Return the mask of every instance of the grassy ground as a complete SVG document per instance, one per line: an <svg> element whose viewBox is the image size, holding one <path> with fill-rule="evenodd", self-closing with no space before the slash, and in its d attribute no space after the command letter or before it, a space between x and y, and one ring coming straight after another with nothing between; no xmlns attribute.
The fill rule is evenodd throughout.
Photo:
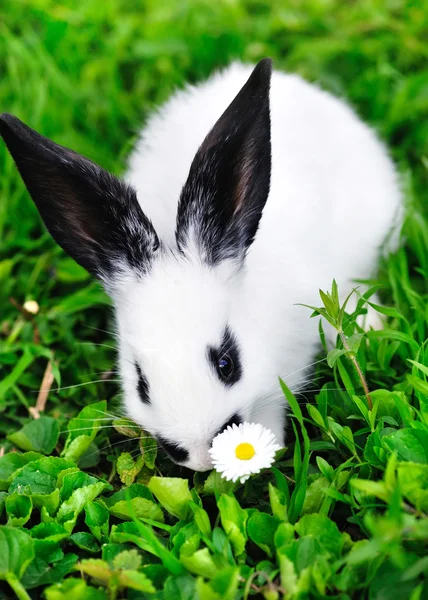
<svg viewBox="0 0 428 600"><path fill-rule="evenodd" d="M252 61L270 55L278 66L295 72L350 100L363 118L374 125L389 145L400 170L408 206L405 248L382 264L378 278L387 322L384 330L361 335L351 317L343 334L359 347L357 355L371 389L372 408L362 392L349 355L331 355L319 364L309 406L305 397L289 397L293 414L289 447L273 469L232 490L213 475L188 479L161 455L155 460L152 446L142 456L133 429L111 417L119 413L109 302L101 289L51 242L4 148L0 145L0 430L4 455L0 460L0 495L3 525L0 531L0 597L45 597L49 600L118 598L203 599L267 598L420 599L428 598L428 350L428 222L427 218L428 118L428 11L423 2L386 1L295 0L291 2L173 0L133 2L129 0L88 0L79 4L46 0L3 0L0 9L0 111L12 112L38 130L120 174L135 133L149 111L185 81L197 81L234 57ZM41 382L51 369L54 383L41 418L33 419ZM21 308L28 300L37 300L41 310L34 317ZM69 420L84 408L80 420Z"/></svg>

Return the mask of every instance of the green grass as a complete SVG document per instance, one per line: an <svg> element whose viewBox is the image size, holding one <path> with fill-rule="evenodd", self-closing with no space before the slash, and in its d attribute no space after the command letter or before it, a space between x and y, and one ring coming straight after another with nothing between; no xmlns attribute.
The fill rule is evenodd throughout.
<svg viewBox="0 0 428 600"><path fill-rule="evenodd" d="M65 599L138 598L224 600L256 598L428 599L428 221L427 217L428 161L428 10L425 2L384 1L296 0L289 2L173 0L59 2L48 0L3 0L0 9L0 111L12 112L49 137L84 154L120 175L135 135L150 110L186 81L197 81L235 57L251 61L270 55L278 67L297 72L350 101L362 117L378 129L399 166L408 207L403 249L380 265L378 283L387 321L383 330L362 334L349 314L338 349L349 343L355 353L321 353L310 392L295 398L284 388L291 405L289 445L273 469L239 486L229 486L213 474L189 476L156 452L152 441L135 439L135 429L111 416L120 414L109 302L100 287L58 249L47 235L6 151L0 144L0 433L5 456L0 459L0 580L0 598L28 598ZM30 416L48 364L55 379L41 419ZM372 407L364 394L353 364L355 355L367 379ZM21 310L26 300L37 300L41 310L34 318ZM338 320L338 306L327 299L328 319Z"/></svg>

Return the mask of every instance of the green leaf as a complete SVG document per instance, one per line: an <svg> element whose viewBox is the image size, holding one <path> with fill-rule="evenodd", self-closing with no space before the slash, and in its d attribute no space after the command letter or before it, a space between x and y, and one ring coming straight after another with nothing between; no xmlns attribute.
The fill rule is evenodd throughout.
<svg viewBox="0 0 428 600"><path fill-rule="evenodd" d="M312 569L315 564L323 558L330 558L330 556L320 544L315 536L307 535L291 542L279 549L279 554L284 554L293 561L296 570L300 577L304 576L308 569ZM300 585L303 582L299 581Z"/></svg>
<svg viewBox="0 0 428 600"><path fill-rule="evenodd" d="M22 583L25 589L31 589L45 585L49 585L61 581L64 577L66 575L73 571L75 565L78 559L77 555L69 552L67 555L56 561L51 565L48 560L38 556L30 563L22 579Z"/></svg>
<svg viewBox="0 0 428 600"><path fill-rule="evenodd" d="M139 522L132 522L128 523L122 523L117 526L113 525L110 538L112 543L118 543L129 542L133 543L142 549L153 554L159 558L163 564L172 574L177 575L183 573L183 568L180 562L163 544L154 533L152 529Z"/></svg>
<svg viewBox="0 0 428 600"><path fill-rule="evenodd" d="M409 362L419 369L425 376L428 376L428 366L426 366L422 364L419 362L409 359L408 358L408 362Z"/></svg>
<svg viewBox="0 0 428 600"><path fill-rule="evenodd" d="M119 585L132 589L151 594L157 592L151 581L144 573L136 571L129 570L125 570L120 572L118 577Z"/></svg>
<svg viewBox="0 0 428 600"><path fill-rule="evenodd" d="M204 580L200 575L196 581L196 593L198 600L222 600L220 596L214 591L209 582L204 581Z"/></svg>
<svg viewBox="0 0 428 600"><path fill-rule="evenodd" d="M333 319L337 318L339 306L334 302L332 298L329 294L324 292L320 289L319 291L320 297L328 313Z"/></svg>
<svg viewBox="0 0 428 600"><path fill-rule="evenodd" d="M286 545L295 538L294 528L295 527L288 523L281 523L277 528L276 532L274 536L274 543L276 548L278 549Z"/></svg>
<svg viewBox="0 0 428 600"><path fill-rule="evenodd" d="M374 481L359 479L352 479L350 483L356 489L362 492L364 495L377 497L386 502L387 502L390 495L390 493L386 486L384 482L378 481Z"/></svg>
<svg viewBox="0 0 428 600"><path fill-rule="evenodd" d="M66 470L76 466L72 462L56 457L45 457L38 460L30 462L18 471L12 479L9 491L12 492L17 491L22 494L37 495L49 494L55 490L58 476L61 471Z"/></svg>
<svg viewBox="0 0 428 600"><path fill-rule="evenodd" d="M212 535L211 523L207 512L202 508L193 502L190 502L189 505L192 511L194 516L194 520L198 528L202 535L206 538L211 539Z"/></svg>
<svg viewBox="0 0 428 600"><path fill-rule="evenodd" d="M92 553L99 552L100 548L94 536L87 532L78 532L71 535L69 539L78 547L83 550Z"/></svg>
<svg viewBox="0 0 428 600"><path fill-rule="evenodd" d="M107 405L106 401L102 401L89 405L83 408L77 416L69 421L68 426L69 431L62 455L65 459L73 461L77 463L91 445L103 423L105 418Z"/></svg>
<svg viewBox="0 0 428 600"><path fill-rule="evenodd" d="M239 556L244 552L247 539L246 526L248 515L248 511L241 508L234 496L222 494L217 503L223 528L227 535L234 549L235 555Z"/></svg>
<svg viewBox="0 0 428 600"><path fill-rule="evenodd" d="M408 381L416 391L421 393L425 395L425 397L428 397L428 382L425 381L417 377L408 374L406 377Z"/></svg>
<svg viewBox="0 0 428 600"><path fill-rule="evenodd" d="M325 477L321 475L311 477L310 482L307 488L303 505L301 512L302 514L315 513L320 511L326 494L326 489L330 486L330 481Z"/></svg>
<svg viewBox="0 0 428 600"><path fill-rule="evenodd" d="M5 580L9 574L15 574L19 580L34 557L34 542L28 534L22 530L6 526L0 526L0 579Z"/></svg>
<svg viewBox="0 0 428 600"><path fill-rule="evenodd" d="M161 477L153 476L150 480L148 486L150 490L156 497L162 506L171 514L180 519L186 519L190 512L190 503L192 499L189 489L187 480L178 478Z"/></svg>
<svg viewBox="0 0 428 600"><path fill-rule="evenodd" d="M391 417L398 422L400 421L400 413L397 406L397 396L400 396L403 402L407 403L405 395L401 392L379 389L372 391L370 394L374 404L378 401L377 415L378 419L385 416Z"/></svg>
<svg viewBox="0 0 428 600"><path fill-rule="evenodd" d="M223 567L220 572L211 579L210 584L211 588L217 593L221 600L235 600L239 584L240 576L240 571L238 567L235 566Z"/></svg>
<svg viewBox="0 0 428 600"><path fill-rule="evenodd" d="M184 555L180 555L180 560L187 570L194 574L199 575L203 577L210 578L214 577L219 571L207 547L202 549L198 550L189 556Z"/></svg>
<svg viewBox="0 0 428 600"><path fill-rule="evenodd" d="M303 456L301 454L301 448L299 439L294 422L292 424L296 437L295 450L293 460L295 474L294 472L296 484L295 488L290 499L288 517L291 523L294 523L300 515L303 507L307 489L307 478L308 474L310 451L310 441L304 423L301 409L294 395L289 389L285 383L280 379L280 385L285 396L300 426L304 443Z"/></svg>
<svg viewBox="0 0 428 600"><path fill-rule="evenodd" d="M384 436L387 436L395 432L396 430L392 428L382 428L378 426L374 432L368 436L364 452L364 457L367 462L373 466L383 468L387 459L387 452L383 446L381 441Z"/></svg>
<svg viewBox="0 0 428 600"><path fill-rule="evenodd" d="M277 488L270 483L269 484L268 488L269 490L269 499L271 507L272 513L275 517L281 521L287 521L287 514L286 495Z"/></svg>
<svg viewBox="0 0 428 600"><path fill-rule="evenodd" d="M327 424L324 420L321 414L317 408L314 405L308 404L306 406L309 414L312 419L317 425L323 429L327 429Z"/></svg>
<svg viewBox="0 0 428 600"><path fill-rule="evenodd" d="M111 543L109 542L102 545L102 549L101 558L108 563L110 567L113 567L113 561L116 556L125 550L129 549L129 545L121 543Z"/></svg>
<svg viewBox="0 0 428 600"><path fill-rule="evenodd" d="M108 600L107 591L91 587L82 579L78 578L70 578L60 583L47 588L46 588L44 592L47 600L70 600L71 597L79 600Z"/></svg>
<svg viewBox="0 0 428 600"><path fill-rule="evenodd" d="M335 472L333 468L326 460L319 456L317 456L316 459L317 465L320 470L320 471L328 481L332 481L334 477Z"/></svg>
<svg viewBox="0 0 428 600"><path fill-rule="evenodd" d="M417 342L413 338L406 334L400 331L396 331L391 329L384 329L380 330L373 330L366 332L367 339L385 339L396 340L404 343L409 345L415 352L418 352L419 346Z"/></svg>
<svg viewBox="0 0 428 600"><path fill-rule="evenodd" d="M188 555L199 549L201 538L196 523L192 521L186 524L183 520L176 524L176 525L171 532L171 538L172 548L175 554L179 553L184 545Z"/></svg>
<svg viewBox="0 0 428 600"><path fill-rule="evenodd" d="M59 438L60 428L57 420L46 416L41 416L40 418L29 422L17 432L8 435L8 440L23 450L40 452L44 454L50 454L55 448Z"/></svg>
<svg viewBox="0 0 428 600"><path fill-rule="evenodd" d="M255 510L250 516L247 523L247 532L250 539L254 542L269 556L271 556L275 549L274 538L276 531L281 521L275 517Z"/></svg>
<svg viewBox="0 0 428 600"><path fill-rule="evenodd" d="M85 559L87 560L82 560L76 565L76 569L83 573L104 583L107 584L112 575L112 571L108 563L100 559Z"/></svg>
<svg viewBox="0 0 428 600"><path fill-rule="evenodd" d="M347 350L343 349L334 349L330 351L329 350L327 357L327 362L330 368L333 368L338 359L342 356L347 354L348 352Z"/></svg>
<svg viewBox="0 0 428 600"><path fill-rule="evenodd" d="M385 561L377 571L376 575L370 584L369 589L370 598L379 599L390 598L404 600L411 599L411 594L415 582L402 580L402 574L396 566L389 561ZM419 600L423 600L423 596L419 595ZM418 598L416 595L415 600Z"/></svg>
<svg viewBox="0 0 428 600"><path fill-rule="evenodd" d="M236 490L240 486L239 482L235 482L229 481L223 478L219 472L212 470L209 474L207 478L204 483L203 490L204 494L210 494L214 495L218 498L222 493L227 494Z"/></svg>
<svg viewBox="0 0 428 600"><path fill-rule="evenodd" d="M235 560L233 555L232 548L231 544L224 530L218 527L213 528L212 542L213 548L216 554L222 556L226 559L228 564L233 565L235 564Z"/></svg>
<svg viewBox="0 0 428 600"><path fill-rule="evenodd" d="M198 600L195 594L195 585L196 583L194 578L188 574L175 576L169 576L166 581L164 587L164 599L185 600Z"/></svg>
<svg viewBox="0 0 428 600"><path fill-rule="evenodd" d="M116 431L117 431L124 436L133 439L139 439L142 434L141 432L142 430L136 427L134 422L129 419L125 418L119 418L121 419L114 420L112 424Z"/></svg>
<svg viewBox="0 0 428 600"><path fill-rule="evenodd" d="M140 555L136 549L122 551L116 555L112 563L115 569L121 569L134 570L138 571L142 563L142 559Z"/></svg>
<svg viewBox="0 0 428 600"><path fill-rule="evenodd" d="M297 587L298 577L296 571L295 564L288 557L285 552L285 549L283 549L278 552L278 559L280 571L281 586L288 591L287 592L290 596L295 595L297 591Z"/></svg>
<svg viewBox="0 0 428 600"><path fill-rule="evenodd" d="M296 523L295 528L296 532L302 537L307 536L313 536L322 547L336 558L340 557L344 543L344 538L338 529L337 525L327 517L319 514L312 514L308 515L305 515Z"/></svg>
<svg viewBox="0 0 428 600"><path fill-rule="evenodd" d="M64 502L70 498L74 491L79 489L93 484L97 482L96 478L91 476L84 472L76 469L62 474L60 485L60 498L61 502Z"/></svg>
<svg viewBox="0 0 428 600"><path fill-rule="evenodd" d="M105 504L112 515L124 519L133 519L134 515L138 518L144 518L156 521L163 522L164 518L162 510L155 502L152 494L148 487L142 484L133 484L128 487L121 490L108 498L104 499Z"/></svg>
<svg viewBox="0 0 428 600"><path fill-rule="evenodd" d="M4 398L7 392L19 379L26 370L34 361L38 353L34 351L34 348L25 347L22 355L17 362L13 367L12 371L5 377L0 382L0 399Z"/></svg>
<svg viewBox="0 0 428 600"><path fill-rule="evenodd" d="M428 464L428 431L417 429L401 429L387 436L382 437L381 442L383 447L393 452L397 452L397 457L399 461L408 461L418 463Z"/></svg>
<svg viewBox="0 0 428 600"><path fill-rule="evenodd" d="M406 462L397 464L397 476L400 489L404 497L410 502L420 511L428 512L428 464L420 464L412 462Z"/></svg>
<svg viewBox="0 0 428 600"><path fill-rule="evenodd" d="M102 540L103 536L107 536L109 531L109 520L110 514L107 508L102 504L98 502L93 502L91 501L86 503L85 508L85 522L94 536L98 541Z"/></svg>
<svg viewBox="0 0 428 600"><path fill-rule="evenodd" d="M143 459L140 455L135 462L131 454L127 452L124 452L118 457L116 465L117 471L119 475L121 482L128 486L134 483L136 477L141 470L143 466Z"/></svg>
<svg viewBox="0 0 428 600"><path fill-rule="evenodd" d="M21 495L15 492L6 497L5 502L6 511L8 518L7 524L16 527L21 527L29 521L33 507L31 497Z"/></svg>
<svg viewBox="0 0 428 600"><path fill-rule="evenodd" d="M140 537L139 531L135 522L127 522L112 526L110 536L110 541L113 543L124 543L129 542L135 544L140 548L157 556L158 556L157 552L158 548L157 544L150 544L150 542Z"/></svg>
<svg viewBox="0 0 428 600"><path fill-rule="evenodd" d="M10 483L19 470L27 464L42 458L41 454L33 452L28 452L23 454L15 453L9 453L0 458L0 490L8 490Z"/></svg>
<svg viewBox="0 0 428 600"><path fill-rule="evenodd" d="M189 531L189 535L184 539L180 545L180 560L184 556L190 556L194 554L198 550L200 546L201 538L198 533L190 533ZM179 544L176 542L174 546L174 550L177 550ZM194 530L193 523L189 529ZM183 528L182 532L186 528ZM180 533L179 535L176 537L180 537Z"/></svg>
<svg viewBox="0 0 428 600"><path fill-rule="evenodd" d="M355 444L353 438L352 430L347 426L343 426L336 422L330 417L328 417L329 427L330 431L334 436L337 439L349 449L351 453L355 455L356 451L355 448Z"/></svg>
<svg viewBox="0 0 428 600"><path fill-rule="evenodd" d="M314 312L310 315L312 318L317 316L321 316L325 318L332 327L336 328L336 320L330 316L330 315L326 309L322 307L316 307L314 306L301 303L298 303L295 305L305 307L310 309Z"/></svg>
<svg viewBox="0 0 428 600"><path fill-rule="evenodd" d="M141 431L139 443L141 452L141 456L144 463L149 469L153 470L155 467L155 462L157 454L158 449L157 445L156 440L149 435L145 431Z"/></svg>
<svg viewBox="0 0 428 600"><path fill-rule="evenodd" d="M58 508L60 494L57 488L57 480L61 472L74 467L74 463L55 457L46 457L29 463L16 472L15 476L12 476L12 482L9 489L10 493L16 492L31 497L34 506L41 508L45 508L49 514L53 514Z"/></svg>
<svg viewBox="0 0 428 600"><path fill-rule="evenodd" d="M357 354L365 334L359 333L355 333L347 339L347 343L351 352L354 354Z"/></svg>
<svg viewBox="0 0 428 600"><path fill-rule="evenodd" d="M59 542L69 537L69 532L67 532L63 526L55 522L50 522L48 523L41 523L32 528L29 532L32 538L37 539L41 539Z"/></svg>
<svg viewBox="0 0 428 600"><path fill-rule="evenodd" d="M88 502L92 501L103 492L112 489L111 485L104 481L97 481L93 478L88 476L87 482L93 480L97 482L90 483L74 489L74 485L82 479L75 477L81 473L70 473L64 477L64 481L62 491L66 489L66 495L67 499L61 504L58 510L57 517L58 522L62 524L67 531L72 532L78 517ZM74 490L69 497L67 497L72 488Z"/></svg>
<svg viewBox="0 0 428 600"><path fill-rule="evenodd" d="M62 559L64 555L63 551L58 543L52 540L42 539L37 539L33 538L36 557L41 558L48 562L56 562Z"/></svg>

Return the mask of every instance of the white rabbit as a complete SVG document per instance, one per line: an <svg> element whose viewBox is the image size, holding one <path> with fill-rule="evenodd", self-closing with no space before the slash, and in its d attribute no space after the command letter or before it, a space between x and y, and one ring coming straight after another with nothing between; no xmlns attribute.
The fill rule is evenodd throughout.
<svg viewBox="0 0 428 600"><path fill-rule="evenodd" d="M230 422L257 421L273 430L279 443L284 443L285 401L277 381L280 375L295 391L304 381L318 344L317 324L298 303L318 304L318 288L327 289L335 277L341 294L349 294L355 279L369 278L375 270L380 248L402 206L395 169L384 147L344 102L293 75L274 72L271 81L271 61L265 58L254 69L237 63L202 84L179 92L150 119L131 158L127 186L85 158L44 138L10 115L2 116L0 131L51 234L68 253L102 281L115 303L125 408L130 417L155 436L175 461L198 471L210 468L209 450L213 437Z"/></svg>

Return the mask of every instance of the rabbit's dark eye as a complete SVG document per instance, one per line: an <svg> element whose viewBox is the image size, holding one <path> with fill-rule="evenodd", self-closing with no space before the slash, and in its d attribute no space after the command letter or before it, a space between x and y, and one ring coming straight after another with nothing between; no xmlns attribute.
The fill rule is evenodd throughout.
<svg viewBox="0 0 428 600"><path fill-rule="evenodd" d="M207 352L207 356L213 370L221 381L228 387L236 383L241 377L242 371L239 348L236 338L228 326L225 327L220 347L208 347Z"/></svg>
<svg viewBox="0 0 428 600"><path fill-rule="evenodd" d="M219 375L224 381L228 381L232 377L234 370L234 364L232 358L227 354L219 359L217 363L217 367Z"/></svg>

